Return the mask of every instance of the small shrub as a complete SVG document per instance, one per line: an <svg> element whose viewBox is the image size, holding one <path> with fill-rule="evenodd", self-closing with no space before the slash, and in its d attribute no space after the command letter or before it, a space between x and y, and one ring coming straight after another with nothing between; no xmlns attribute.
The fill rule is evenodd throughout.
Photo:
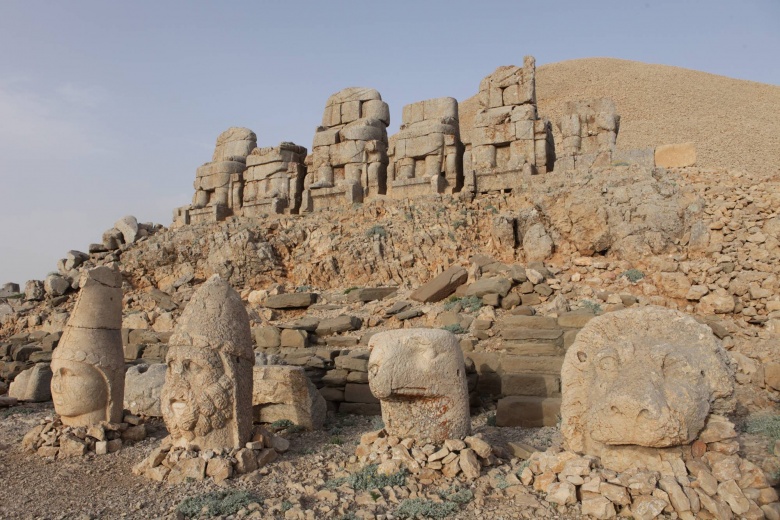
<svg viewBox="0 0 780 520"><path fill-rule="evenodd" d="M462 505L467 503L473 500L474 496L472 491L468 489L462 489L456 486L440 493L440 497L444 500L454 502Z"/></svg>
<svg viewBox="0 0 780 520"><path fill-rule="evenodd" d="M341 486L347 484L356 491L364 491L384 488L387 486L401 486L405 484L406 478L406 471L402 469L400 471L390 475L379 475L376 471L377 467L376 463L366 466L359 471L347 477L342 477L328 481L325 485L328 489L333 489Z"/></svg>
<svg viewBox="0 0 780 520"><path fill-rule="evenodd" d="M507 481L505 476L503 475L498 475L496 479L497 481L497 488L501 490L507 489L506 488L510 485Z"/></svg>
<svg viewBox="0 0 780 520"><path fill-rule="evenodd" d="M345 295L351 293L351 292L359 289L360 288L356 286L352 286L354 287L347 288L344 292Z"/></svg>
<svg viewBox="0 0 780 520"><path fill-rule="evenodd" d="M612 162L612 166L618 167L623 166L629 166L629 163L625 161L615 161L617 162Z"/></svg>
<svg viewBox="0 0 780 520"><path fill-rule="evenodd" d="M583 300L582 303L583 307L591 311L592 313L597 315L602 313L602 309L601 305L597 303L590 300Z"/></svg>
<svg viewBox="0 0 780 520"><path fill-rule="evenodd" d="M457 308L458 304L464 310L468 312L477 312L483 305L481 298L475 296L461 297L452 296L444 305L444 309L449 311Z"/></svg>
<svg viewBox="0 0 780 520"><path fill-rule="evenodd" d="M644 278L645 276L643 272L637 269L632 268L622 273L620 276L627 278L630 282L635 283L640 280Z"/></svg>
<svg viewBox="0 0 780 520"><path fill-rule="evenodd" d="M25 294L23 293L14 293L4 298L9 299L19 299L23 298Z"/></svg>
<svg viewBox="0 0 780 520"><path fill-rule="evenodd" d="M495 413L488 415L487 419L486 420L486 424L489 426L496 426L496 417Z"/></svg>
<svg viewBox="0 0 780 520"><path fill-rule="evenodd" d="M187 518L193 518L204 514L210 517L232 515L236 513L241 509L251 503L262 501L259 498L245 491L218 491L207 493L186 499L179 505L177 509L181 514Z"/></svg>
<svg viewBox="0 0 780 520"><path fill-rule="evenodd" d="M343 440L340 436L336 435L330 438L329 443L335 445L339 445L337 446L343 445L344 441Z"/></svg>
<svg viewBox="0 0 780 520"><path fill-rule="evenodd" d="M462 334L466 332L459 323L449 325L441 327L443 328L441 329L446 330L454 334Z"/></svg>
<svg viewBox="0 0 780 520"><path fill-rule="evenodd" d="M383 226L379 225L374 225L366 232L366 236L370 238L370 237L377 236L383 238L387 236L387 232Z"/></svg>
<svg viewBox="0 0 780 520"><path fill-rule="evenodd" d="M379 430L384 429L385 425L383 420L381 416L375 416L372 421L372 425L371 425L373 430Z"/></svg>
<svg viewBox="0 0 780 520"><path fill-rule="evenodd" d="M749 416L744 426L744 429L747 433L763 435L771 439L769 450L773 450L775 442L780 440L780 415L776 415L764 413Z"/></svg>
<svg viewBox="0 0 780 520"><path fill-rule="evenodd" d="M394 514L399 518L406 518L411 519L419 517L437 519L443 519L458 511L458 504L449 501L439 502L417 498L415 499L406 499L400 505Z"/></svg>
<svg viewBox="0 0 780 520"><path fill-rule="evenodd" d="M313 289L313 287L309 285L304 285L296 287L295 292L298 293L311 292Z"/></svg>
<svg viewBox="0 0 780 520"><path fill-rule="evenodd" d="M5 418L18 414L21 415L26 415L30 414L35 413L35 410L31 408L19 407L11 407L0 411L0 417Z"/></svg>
<svg viewBox="0 0 780 520"><path fill-rule="evenodd" d="M348 512L340 517L339 520L358 520L358 517L352 512Z"/></svg>
<svg viewBox="0 0 780 520"><path fill-rule="evenodd" d="M454 229L457 229L461 227L465 227L466 225L466 221L464 220L458 220L452 223Z"/></svg>
<svg viewBox="0 0 780 520"><path fill-rule="evenodd" d="M271 423L270 424L271 427L277 430L280 430L288 428L292 426L294 426L294 424L291 420L287 419L280 419Z"/></svg>
<svg viewBox="0 0 780 520"><path fill-rule="evenodd" d="M281 506L282 512L285 512L291 509L292 509L293 505L292 503L286 500L282 502Z"/></svg>

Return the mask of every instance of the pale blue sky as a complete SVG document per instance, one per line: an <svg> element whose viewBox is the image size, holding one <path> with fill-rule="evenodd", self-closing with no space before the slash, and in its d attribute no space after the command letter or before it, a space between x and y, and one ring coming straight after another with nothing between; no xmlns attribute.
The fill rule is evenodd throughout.
<svg viewBox="0 0 780 520"><path fill-rule="evenodd" d="M397 131L402 105L431 97L452 96L462 100L476 93L480 80L500 65L520 64L525 54L535 55L538 65L577 58L603 56L672 65L780 86L780 1L748 1L505 1L275 2L137 1L80 0L68 1L2 0L0 10L0 283L44 277L68 249L84 249L124 214L170 225L172 208L189 203L196 167L209 160L217 134L230 126L246 126L256 131L261 147L289 140L309 148L327 96L347 86L376 87L391 107L391 133Z"/></svg>

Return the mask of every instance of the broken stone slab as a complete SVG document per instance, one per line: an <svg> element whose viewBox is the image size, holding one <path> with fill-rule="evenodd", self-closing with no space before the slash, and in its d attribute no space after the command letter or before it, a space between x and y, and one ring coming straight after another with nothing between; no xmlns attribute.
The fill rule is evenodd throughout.
<svg viewBox="0 0 780 520"><path fill-rule="evenodd" d="M165 381L166 365L162 363L144 364L132 366L128 369L125 375L125 384L124 407L134 414L157 417L163 417L160 405L160 395Z"/></svg>
<svg viewBox="0 0 780 520"><path fill-rule="evenodd" d="M28 280L25 285L25 290L24 292L26 301L39 301L44 299L45 291L43 282L39 280Z"/></svg>
<svg viewBox="0 0 780 520"><path fill-rule="evenodd" d="M49 363L39 363L31 368L20 373L10 384L8 395L21 401L42 402L51 400L51 387L52 372Z"/></svg>
<svg viewBox="0 0 780 520"><path fill-rule="evenodd" d="M305 293L296 293L273 295L268 297L262 305L267 308L278 309L283 309L306 308L313 304L317 301L317 293Z"/></svg>
<svg viewBox="0 0 780 520"><path fill-rule="evenodd" d="M483 278L466 287L466 296L474 296L482 298L483 297L490 294L497 294L503 297L507 295L512 286L512 281L506 278L500 277L493 277L489 278Z"/></svg>
<svg viewBox="0 0 780 520"><path fill-rule="evenodd" d="M131 244L135 242L138 237L139 228L137 219L133 215L128 215L118 220L114 225L114 229L115 229L122 233L124 243Z"/></svg>
<svg viewBox="0 0 780 520"><path fill-rule="evenodd" d="M462 266L452 266L442 273L420 287L413 292L409 297L414 300L425 303L432 302L437 302L453 294L458 287L466 282L468 278L468 272Z"/></svg>
<svg viewBox="0 0 780 520"><path fill-rule="evenodd" d="M397 287L377 287L375 288L362 288L353 290L348 294L347 301L354 302L369 302L386 298L396 293L398 289Z"/></svg>
<svg viewBox="0 0 780 520"><path fill-rule="evenodd" d="M295 366L274 365L254 366L253 389L253 410L255 422L270 423L285 419L309 430L321 429L325 421L327 409L325 400L307 377L303 368Z"/></svg>
<svg viewBox="0 0 780 520"><path fill-rule="evenodd" d="M410 309L396 314L396 318L400 321L404 321L406 320L415 318L423 315L423 311L419 308Z"/></svg>
<svg viewBox="0 0 780 520"><path fill-rule="evenodd" d="M348 331L358 330L362 325L362 320L354 316L342 315L337 317L320 321L315 331L318 336L325 336Z"/></svg>

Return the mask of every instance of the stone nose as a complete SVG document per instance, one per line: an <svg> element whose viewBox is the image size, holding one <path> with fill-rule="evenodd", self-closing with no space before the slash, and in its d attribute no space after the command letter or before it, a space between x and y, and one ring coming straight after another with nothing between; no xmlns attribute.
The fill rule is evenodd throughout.
<svg viewBox="0 0 780 520"><path fill-rule="evenodd" d="M640 395L633 393L621 393L612 397L609 402L609 411L614 416L620 416L632 420L640 419L651 420L655 420L661 417L664 404L657 392L651 391Z"/></svg>

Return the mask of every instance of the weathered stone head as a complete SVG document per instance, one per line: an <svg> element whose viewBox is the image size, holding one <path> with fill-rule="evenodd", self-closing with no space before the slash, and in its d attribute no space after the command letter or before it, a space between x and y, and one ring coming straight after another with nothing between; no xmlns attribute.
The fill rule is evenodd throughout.
<svg viewBox="0 0 780 520"><path fill-rule="evenodd" d="M121 337L122 303L121 275L118 270L105 267L99 267L84 273L78 298L58 346L53 352L51 365L52 373L51 391L55 409L64 424L70 426L86 426L105 421L118 423L122 421L124 385L124 356Z"/></svg>
<svg viewBox="0 0 780 520"><path fill-rule="evenodd" d="M252 371L254 357L248 316L239 295L222 279L214 275L198 289L185 309L169 344L166 378L161 395L162 414L175 446L209 449L240 448L250 439L252 424Z"/></svg>
<svg viewBox="0 0 780 520"><path fill-rule="evenodd" d="M368 368L369 385L372 392L381 402L382 415L388 434L404 438L412 437L423 443L440 443L449 438L461 438L471 433L468 393L463 355L456 336L446 330L432 329L406 329L382 332L373 336L368 344L371 350Z"/></svg>
<svg viewBox="0 0 780 520"><path fill-rule="evenodd" d="M688 444L694 440L703 428L709 413L725 413L734 405L730 399L733 392L732 376L725 351L708 327L677 311L655 307L645 307L606 314L589 321L567 352L562 369L562 433L569 448L577 452L601 456L613 446L637 446L651 448L666 448Z"/></svg>

